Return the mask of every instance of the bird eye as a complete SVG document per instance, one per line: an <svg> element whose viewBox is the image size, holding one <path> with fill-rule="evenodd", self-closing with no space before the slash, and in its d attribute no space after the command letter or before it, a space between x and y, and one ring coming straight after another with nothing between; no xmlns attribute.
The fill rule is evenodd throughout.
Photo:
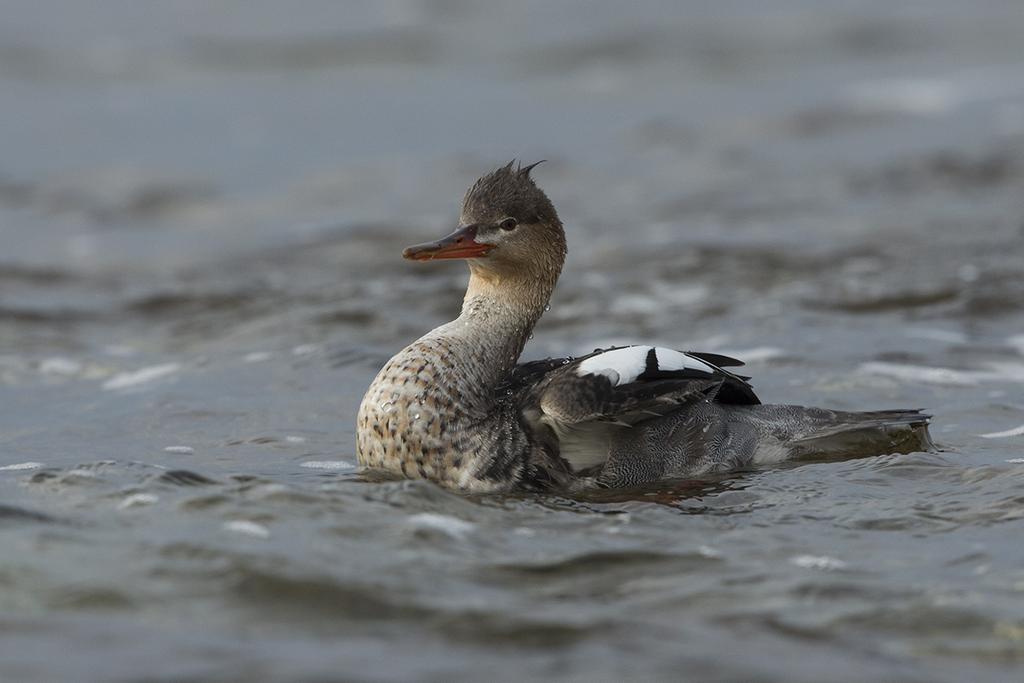
<svg viewBox="0 0 1024 683"><path fill-rule="evenodd" d="M499 225L502 230L509 231L513 230L517 227L518 223L515 218L510 217L501 221Z"/></svg>

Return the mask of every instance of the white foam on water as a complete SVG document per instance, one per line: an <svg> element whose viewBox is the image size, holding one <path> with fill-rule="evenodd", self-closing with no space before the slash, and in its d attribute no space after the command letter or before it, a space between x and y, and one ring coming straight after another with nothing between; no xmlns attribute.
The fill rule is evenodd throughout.
<svg viewBox="0 0 1024 683"><path fill-rule="evenodd" d="M187 446L168 446L163 449L165 452L179 454L192 454L196 451L194 448Z"/></svg>
<svg viewBox="0 0 1024 683"><path fill-rule="evenodd" d="M306 356L317 352L321 348L316 344L305 344L296 346L292 350L292 354L296 356Z"/></svg>
<svg viewBox="0 0 1024 683"><path fill-rule="evenodd" d="M813 569L827 571L840 570L849 566L844 562L835 558L825 556L799 555L790 559L791 563L802 568Z"/></svg>
<svg viewBox="0 0 1024 683"><path fill-rule="evenodd" d="M1014 458L1010 459L1008 459L1004 462L1011 464L1024 464L1024 458Z"/></svg>
<svg viewBox="0 0 1024 683"><path fill-rule="evenodd" d="M96 479L97 477L96 473L92 470L81 468L75 468L67 472L67 476L79 476L77 477Z"/></svg>
<svg viewBox="0 0 1024 683"><path fill-rule="evenodd" d="M22 471L39 469L45 466L43 463L35 462L30 461L30 462L17 463L13 464L0 466L0 471Z"/></svg>
<svg viewBox="0 0 1024 683"><path fill-rule="evenodd" d="M473 523L454 517L436 513L420 513L409 517L407 521L410 526L420 530L438 531L457 539L463 538L476 527Z"/></svg>
<svg viewBox="0 0 1024 683"><path fill-rule="evenodd" d="M179 371L182 367L177 362L145 367L133 372L127 372L119 373L103 383L102 388L106 390L119 390L133 387L166 377Z"/></svg>
<svg viewBox="0 0 1024 683"><path fill-rule="evenodd" d="M293 435L285 435L285 441L289 443L304 443L307 441L306 437Z"/></svg>
<svg viewBox="0 0 1024 683"><path fill-rule="evenodd" d="M223 523L223 530L259 538L269 538L270 532L268 528L260 524L251 521L241 520L236 520Z"/></svg>
<svg viewBox="0 0 1024 683"><path fill-rule="evenodd" d="M252 352L243 356L243 361L247 363L253 363L266 361L271 359L273 355L269 352Z"/></svg>
<svg viewBox="0 0 1024 683"><path fill-rule="evenodd" d="M73 376L77 375L82 371L83 365L79 362L72 359L61 357L51 357L40 362L39 367L39 371L43 374L47 375L66 376Z"/></svg>
<svg viewBox="0 0 1024 683"><path fill-rule="evenodd" d="M151 505L159 501L159 497L157 495L146 493L131 494L121 501L117 506L119 510L142 506Z"/></svg>
<svg viewBox="0 0 1024 683"><path fill-rule="evenodd" d="M311 461L303 462L299 465L304 468L330 470L339 470L356 468L356 466L350 462L338 460L339 461Z"/></svg>
<svg viewBox="0 0 1024 683"><path fill-rule="evenodd" d="M1024 425L1020 425L1020 426L1003 431L987 433L977 435L983 438L992 439L1005 438L1024 435Z"/></svg>

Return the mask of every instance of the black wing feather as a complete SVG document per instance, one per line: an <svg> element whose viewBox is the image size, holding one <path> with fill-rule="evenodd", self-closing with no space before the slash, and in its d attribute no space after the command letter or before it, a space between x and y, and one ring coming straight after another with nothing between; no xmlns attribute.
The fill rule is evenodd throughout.
<svg viewBox="0 0 1024 683"><path fill-rule="evenodd" d="M686 354L720 368L729 367L741 367L745 365L743 361L727 356L715 353L699 352L692 352L686 352Z"/></svg>

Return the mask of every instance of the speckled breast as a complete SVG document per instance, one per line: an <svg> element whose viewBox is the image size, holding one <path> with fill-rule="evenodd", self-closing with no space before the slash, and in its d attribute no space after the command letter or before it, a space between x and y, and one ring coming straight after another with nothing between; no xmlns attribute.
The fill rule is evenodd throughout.
<svg viewBox="0 0 1024 683"><path fill-rule="evenodd" d="M456 389L438 380L439 368L445 368L443 358L418 353L415 344L390 360L378 374L363 399L357 419L357 453L360 464L390 471L412 478L426 478L457 487L464 478L465 459L458 449L455 425L458 421Z"/></svg>

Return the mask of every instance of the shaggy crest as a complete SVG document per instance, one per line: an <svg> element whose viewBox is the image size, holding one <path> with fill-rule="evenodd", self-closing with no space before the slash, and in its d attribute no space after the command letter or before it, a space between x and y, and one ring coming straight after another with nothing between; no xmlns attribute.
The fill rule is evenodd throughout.
<svg viewBox="0 0 1024 683"><path fill-rule="evenodd" d="M462 214L466 222L488 222L511 216L523 223L553 222L558 220L557 214L551 202L530 176L530 171L544 160L524 166L515 160L480 178L468 190L463 201Z"/></svg>

